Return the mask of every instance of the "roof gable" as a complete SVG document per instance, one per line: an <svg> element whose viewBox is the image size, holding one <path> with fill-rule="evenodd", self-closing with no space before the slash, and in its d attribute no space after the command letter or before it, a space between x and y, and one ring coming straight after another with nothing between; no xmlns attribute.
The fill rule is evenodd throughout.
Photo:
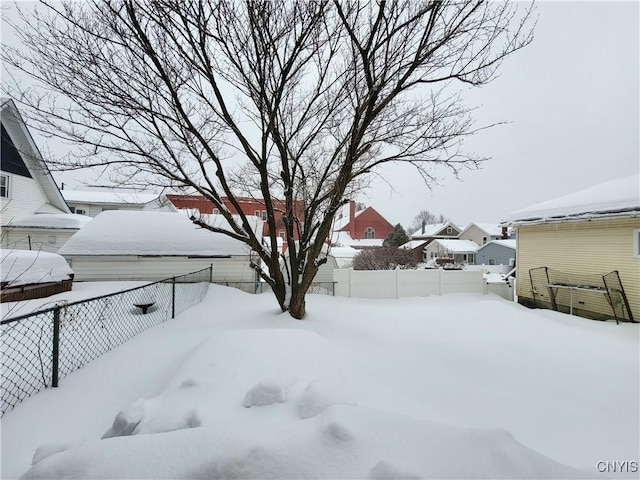
<svg viewBox="0 0 640 480"><path fill-rule="evenodd" d="M427 224L422 228L421 228L412 234L411 237L416 239L430 237L447 236L449 237L454 236L458 236L462 230L460 228L451 222L447 222L445 223L431 224ZM452 229L452 232L447 232L448 227Z"/></svg>
<svg viewBox="0 0 640 480"><path fill-rule="evenodd" d="M28 171L28 175L9 171L4 169L4 160L2 164L2 170L34 179L40 187L50 205L64 213L71 213L36 145L13 100L9 99L2 99L2 105L0 111L0 116L2 127L3 156L6 147L11 159L9 165L13 164L13 168L19 170L23 167ZM16 153L21 162L15 158Z"/></svg>

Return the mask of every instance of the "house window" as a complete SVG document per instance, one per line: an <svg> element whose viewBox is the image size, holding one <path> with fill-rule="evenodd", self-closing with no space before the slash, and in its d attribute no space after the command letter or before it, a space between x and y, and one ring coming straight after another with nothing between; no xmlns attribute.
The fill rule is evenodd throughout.
<svg viewBox="0 0 640 480"><path fill-rule="evenodd" d="M213 214L217 215L219 214L219 210L216 208L213 209Z"/></svg>
<svg viewBox="0 0 640 480"><path fill-rule="evenodd" d="M486 244L487 242L487 237L485 236L482 237L483 244Z"/></svg>
<svg viewBox="0 0 640 480"><path fill-rule="evenodd" d="M285 231L279 231L279 235L283 240L285 237Z"/></svg>
<svg viewBox="0 0 640 480"><path fill-rule="evenodd" d="M262 219L263 221L267 221L267 213L264 209L262 212Z"/></svg>
<svg viewBox="0 0 640 480"><path fill-rule="evenodd" d="M468 257L468 263L470 264L474 264L475 262L475 255L473 254L469 254Z"/></svg>
<svg viewBox="0 0 640 480"><path fill-rule="evenodd" d="M451 234L453 231L452 227L447 227L446 232L448 233L446 234Z"/></svg>
<svg viewBox="0 0 640 480"><path fill-rule="evenodd" d="M367 227L364 232L365 236L365 239L375 239L375 230L371 227Z"/></svg>
<svg viewBox="0 0 640 480"><path fill-rule="evenodd" d="M509 266L514 267L515 265L515 258L510 258L509 261Z"/></svg>
<svg viewBox="0 0 640 480"><path fill-rule="evenodd" d="M633 232L633 253L634 257L640 257L640 229L634 229Z"/></svg>
<svg viewBox="0 0 640 480"><path fill-rule="evenodd" d="M496 259L492 258L489 258L489 265L496 265Z"/></svg>
<svg viewBox="0 0 640 480"><path fill-rule="evenodd" d="M261 211L259 210L255 210L255 216L259 218L261 218Z"/></svg>
<svg viewBox="0 0 640 480"><path fill-rule="evenodd" d="M5 198L9 198L9 177L10 176L2 174L4 175L0 175L0 197Z"/></svg>
<svg viewBox="0 0 640 480"><path fill-rule="evenodd" d="M85 215L86 213L87 212L83 209L75 209L75 213L81 215Z"/></svg>

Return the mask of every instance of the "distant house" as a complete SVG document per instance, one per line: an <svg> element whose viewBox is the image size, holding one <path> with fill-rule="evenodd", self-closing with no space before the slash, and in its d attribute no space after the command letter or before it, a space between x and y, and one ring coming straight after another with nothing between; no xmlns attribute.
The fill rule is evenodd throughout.
<svg viewBox="0 0 640 480"><path fill-rule="evenodd" d="M389 222L376 210L372 207L368 207L351 201L338 211L334 218L334 222L330 239L332 244L338 246L351 247L357 249L364 249L368 248L381 247L385 239L393 229L395 227Z"/></svg>
<svg viewBox="0 0 640 480"><path fill-rule="evenodd" d="M99 189L101 190L62 190L62 194L73 213L94 217L104 211L118 210L137 211L156 211L175 212L177 211L164 194L160 194L145 192L109 190Z"/></svg>
<svg viewBox="0 0 640 480"><path fill-rule="evenodd" d="M620 288L605 289L602 276L615 270L619 274L608 277L612 285L618 275L634 320L640 320L640 182L638 174L600 184L591 188L515 211L503 221L503 226L514 227L517 231L516 263L517 267L517 293L519 302L527 305L554 304L559 309L581 313L587 316L606 317L611 318L613 314L612 307L618 309L618 316L624 309L625 299L615 292ZM571 285L583 285L585 289L569 290ZM565 288L547 286L566 283ZM552 277L559 275L563 277L558 281Z"/></svg>
<svg viewBox="0 0 640 480"><path fill-rule="evenodd" d="M416 263L420 263L424 261L424 248L429 244L431 240L426 240L411 240L400 246L403 249L410 250L414 259Z"/></svg>
<svg viewBox="0 0 640 480"><path fill-rule="evenodd" d="M437 259L448 259L452 260L456 263L463 264L475 264L475 256L478 249L479 245L469 240L447 239L435 239L428 244L424 249L423 254L423 261L426 262Z"/></svg>
<svg viewBox="0 0 640 480"><path fill-rule="evenodd" d="M2 240L2 248L7 249L34 250L55 253L65 244L67 240L88 223L92 218L84 215L70 214L35 214L20 217L14 220L10 226L3 231Z"/></svg>
<svg viewBox="0 0 640 480"><path fill-rule="evenodd" d="M503 232L502 227L499 226L499 222L491 223L476 223L474 222L465 227L459 235L459 239L464 240L470 240L481 246L493 240L506 239L506 232Z"/></svg>
<svg viewBox="0 0 640 480"><path fill-rule="evenodd" d="M410 235L412 240L424 240L431 241L437 239L455 239L459 237L461 230L458 226L451 222L445 222L447 223L429 224L423 224L421 228Z"/></svg>
<svg viewBox="0 0 640 480"><path fill-rule="evenodd" d="M475 256L475 263L478 265L504 265L515 266L516 251L516 239L507 239L505 240L492 240L479 247Z"/></svg>
<svg viewBox="0 0 640 480"><path fill-rule="evenodd" d="M167 194L167 199L179 210L185 210L191 214L219 214L218 210L212 202L203 196L199 195L189 195ZM267 213L263 199L244 197L240 197L236 199L239 203L240 209L246 216L252 216L257 218L264 222L263 227L263 237L269 236L269 227L267 221ZM286 241L286 231L282 217L282 213L285 209L285 200L273 198L272 201L276 211L275 214L276 235ZM302 222L304 221L304 205L302 201L295 201L294 211L296 218ZM222 202L227 209L234 214L239 213L228 197L222 197ZM298 240L297 230L294 229L294 239Z"/></svg>
<svg viewBox="0 0 640 480"><path fill-rule="evenodd" d="M249 262L258 260L246 244L219 233L214 233L196 226L183 213L119 211L107 211L100 214L72 237L59 251L67 260L75 272L75 279L83 281L114 280L157 280L191 272L213 265L213 281L239 287L247 291L255 291L256 274ZM205 219L212 225L226 225L226 221L221 215L211 215ZM262 222L256 218L252 225L257 236L261 238Z"/></svg>
<svg viewBox="0 0 640 480"><path fill-rule="evenodd" d="M1 112L0 199L1 221L3 229L9 226L18 218L35 214L58 214L71 213L22 118L14 102L9 99L2 99Z"/></svg>

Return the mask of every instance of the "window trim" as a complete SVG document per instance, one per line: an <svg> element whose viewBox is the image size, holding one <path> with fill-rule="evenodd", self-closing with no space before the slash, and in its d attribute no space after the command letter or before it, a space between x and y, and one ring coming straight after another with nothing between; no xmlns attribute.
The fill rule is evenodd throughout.
<svg viewBox="0 0 640 480"><path fill-rule="evenodd" d="M369 226L364 229L364 238L367 239L375 239L375 230L373 227Z"/></svg>
<svg viewBox="0 0 640 480"><path fill-rule="evenodd" d="M5 191L6 195L1 195L0 193L0 198L9 199L11 198L11 185L12 181L11 176L7 173L2 173L0 176L1 177L6 179L6 182L4 186ZM1 184L0 183L0 188L2 188Z"/></svg>

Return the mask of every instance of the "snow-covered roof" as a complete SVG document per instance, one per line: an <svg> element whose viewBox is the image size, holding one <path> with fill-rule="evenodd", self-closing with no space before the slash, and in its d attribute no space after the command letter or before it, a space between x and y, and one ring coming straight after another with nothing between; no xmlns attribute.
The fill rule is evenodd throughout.
<svg viewBox="0 0 640 480"><path fill-rule="evenodd" d="M380 247L383 245L384 239L353 239L348 232L344 231L335 232L335 230L331 236L331 243L338 246L347 247L361 248L374 247Z"/></svg>
<svg viewBox="0 0 640 480"><path fill-rule="evenodd" d="M424 225L424 234L422 227L412 234L411 235L412 238L432 237L438 235L443 230L447 227L451 227L460 233L460 228L451 222L445 222L447 223L429 224Z"/></svg>
<svg viewBox="0 0 640 480"><path fill-rule="evenodd" d="M195 256L201 257L212 256L248 255L250 249L246 244L220 233L214 233L194 225L188 217L182 213L162 212L128 211L117 210L102 212L83 228L73 235L58 252L64 256L89 255L103 256L108 255L132 255ZM223 227L228 224L222 215L209 215L202 218L211 225ZM260 241L262 229L262 220L255 217L248 217L253 229Z"/></svg>
<svg viewBox="0 0 640 480"><path fill-rule="evenodd" d="M93 191L71 190L63 190L62 194L66 201L79 203L98 204L123 204L142 205L158 199L159 195L155 193L143 192L129 192L107 191Z"/></svg>
<svg viewBox="0 0 640 480"><path fill-rule="evenodd" d="M339 209L334 217L333 226L333 231L338 231L345 228L349 224L350 220L350 203L347 203ZM366 208L355 211L354 218L357 218L360 214L364 212ZM357 208L356 204L353 208Z"/></svg>
<svg viewBox="0 0 640 480"><path fill-rule="evenodd" d="M400 246L400 248L410 250L417 248L423 245L428 241L424 239L420 240L411 240Z"/></svg>
<svg viewBox="0 0 640 480"><path fill-rule="evenodd" d="M543 202L515 211L502 221L502 225L516 225L564 221L619 217L640 216L640 176L636 174L618 179L605 182L584 190Z"/></svg>
<svg viewBox="0 0 640 480"><path fill-rule="evenodd" d="M502 236L502 230L499 222L473 222L468 225L462 230L461 235L474 225L482 230L491 236Z"/></svg>
<svg viewBox="0 0 640 480"><path fill-rule="evenodd" d="M480 247L478 250L482 249L491 244L501 245L502 246L510 248L514 250L516 249L516 240L514 239L502 239L498 240L493 240L488 242Z"/></svg>
<svg viewBox="0 0 640 480"><path fill-rule="evenodd" d="M451 253L471 253L475 252L479 249L479 245L474 242L469 240L447 239L436 239L430 245L438 244L447 251Z"/></svg>
<svg viewBox="0 0 640 480"><path fill-rule="evenodd" d="M2 287L6 288L43 283L56 282L71 279L73 272L63 257L57 254L39 251L21 250L0 250L0 272Z"/></svg>
<svg viewBox="0 0 640 480"><path fill-rule="evenodd" d="M92 217L76 214L35 214L18 218L11 223L12 227L29 228L69 229L78 230L92 220Z"/></svg>
<svg viewBox="0 0 640 480"><path fill-rule="evenodd" d="M332 247L329 251L329 255L333 257L336 262L337 268L350 268L352 264L354 257L360 252L352 247Z"/></svg>

